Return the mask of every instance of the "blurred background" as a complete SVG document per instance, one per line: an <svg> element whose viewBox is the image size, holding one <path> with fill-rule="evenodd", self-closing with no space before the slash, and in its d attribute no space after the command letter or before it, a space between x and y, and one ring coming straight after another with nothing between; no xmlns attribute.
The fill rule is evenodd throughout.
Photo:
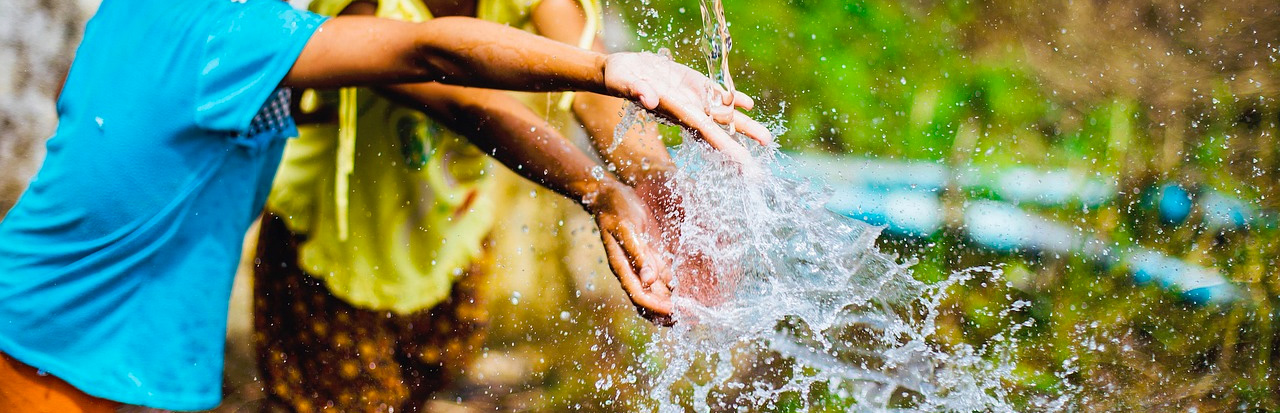
<svg viewBox="0 0 1280 413"><path fill-rule="evenodd" d="M787 128L778 141L833 188L832 210L887 226L880 245L913 262L916 277L931 281L965 268L990 264L1003 270L1007 285L971 285L947 302L939 341L980 344L1003 330L991 311L1025 299L1034 327L1019 331L1019 381L1008 385L1032 393L1080 385L1082 410L1274 411L1280 408L1280 326L1276 325L1279 188L1280 3L1265 1L1066 0L1020 1L757 0L724 3L734 43L729 56L738 88L757 98L757 114ZM653 329L635 315L599 258L590 221L566 202L509 218L495 236L526 237L541 269L508 275L490 289L493 330L477 363L431 406L437 410L621 411L646 395L642 385L609 380L641 361ZM43 141L57 124L52 99L96 1L8 0L0 15L0 212L14 203L43 157ZM689 0L606 1L606 37L614 48L673 50L676 59L701 69L699 3ZM220 411L254 411L262 395L254 375L246 286L239 280L228 335L227 399ZM1074 367L1068 376L1052 374L1066 364Z"/></svg>

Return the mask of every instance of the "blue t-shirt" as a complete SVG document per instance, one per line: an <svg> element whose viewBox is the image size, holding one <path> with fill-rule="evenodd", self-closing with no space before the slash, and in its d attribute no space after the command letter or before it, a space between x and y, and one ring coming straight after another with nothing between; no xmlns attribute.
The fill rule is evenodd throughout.
<svg viewBox="0 0 1280 413"><path fill-rule="evenodd" d="M0 224L0 351L62 379L92 396L163 409L190 410L214 408L220 400L224 341L230 289L246 231L261 210L280 159L285 138L297 134L287 106L289 91L279 85L324 17L292 8L281 0L104 0L87 27L58 103L59 126L47 144L47 158L28 189Z"/></svg>

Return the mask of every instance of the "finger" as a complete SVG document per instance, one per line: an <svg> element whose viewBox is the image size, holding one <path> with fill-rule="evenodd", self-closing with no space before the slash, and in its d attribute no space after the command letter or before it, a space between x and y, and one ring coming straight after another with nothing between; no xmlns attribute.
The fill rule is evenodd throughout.
<svg viewBox="0 0 1280 413"><path fill-rule="evenodd" d="M751 97L746 94L739 91L734 91L734 100L733 102L735 107L745 110L753 110L755 102Z"/></svg>
<svg viewBox="0 0 1280 413"><path fill-rule="evenodd" d="M731 137L710 117L704 114L693 114L681 105L669 105L663 108L675 120L691 128L696 132L699 139L707 143L733 160L746 165L753 162L749 152L744 147Z"/></svg>
<svg viewBox="0 0 1280 413"><path fill-rule="evenodd" d="M701 121L697 122L694 129L698 132L699 137L704 141L733 160L744 165L753 163L753 159L747 149L727 134L724 130L709 117L703 117Z"/></svg>
<svg viewBox="0 0 1280 413"><path fill-rule="evenodd" d="M659 302L666 303L667 308L666 313L671 313L673 305L671 301L673 293L671 287L665 284L656 284L647 290L647 295Z"/></svg>
<svg viewBox="0 0 1280 413"><path fill-rule="evenodd" d="M649 260L649 268L651 268L654 275L654 281L652 285L659 285L663 289L667 290L668 297L669 295L672 281L674 277L674 269L671 263L663 253L667 250L660 245L656 245L650 242L647 246L649 250L648 256L653 258ZM656 236L661 236L661 233Z"/></svg>
<svg viewBox="0 0 1280 413"><path fill-rule="evenodd" d="M660 278L660 283L668 292L669 296L676 287L676 281L674 275L674 270L662 273L665 274Z"/></svg>
<svg viewBox="0 0 1280 413"><path fill-rule="evenodd" d="M709 105L706 112L716 123L723 125L729 125L734 119L735 110L728 106L711 107Z"/></svg>
<svg viewBox="0 0 1280 413"><path fill-rule="evenodd" d="M652 252L648 245L639 238L639 234L631 228L631 227L626 221L615 228L616 234L612 234L618 242L619 241L634 271L638 269L638 274L643 286L648 287L657 280L657 275L654 268L649 264L649 258Z"/></svg>
<svg viewBox="0 0 1280 413"><path fill-rule="evenodd" d="M645 288L650 288L659 281L663 281L663 285L673 277L671 268L659 245L661 234L656 228L649 227L648 231L637 229L629 223L625 223L617 229L621 233L618 238L625 241L621 243L624 250L632 260L633 268L638 268L638 274ZM644 214L648 218L652 218L644 207L637 205L638 209L645 210L640 214ZM643 228L648 226L642 224L638 226Z"/></svg>
<svg viewBox="0 0 1280 413"><path fill-rule="evenodd" d="M764 146L772 146L774 138L768 128L741 112L735 111L733 112L734 124L738 129L739 132Z"/></svg>
<svg viewBox="0 0 1280 413"><path fill-rule="evenodd" d="M648 295L654 298L665 301L669 301L671 299L672 293L670 286L663 284L656 284L650 287L645 291Z"/></svg>
<svg viewBox="0 0 1280 413"><path fill-rule="evenodd" d="M635 273L622 248L611 234L604 232L602 235L602 241L605 247L607 260L609 264L625 290L631 295L635 292L643 291L638 277Z"/></svg>
<svg viewBox="0 0 1280 413"><path fill-rule="evenodd" d="M671 299L672 295L672 291L670 287L664 284L652 286L649 290L647 294L659 303L666 303L662 309L654 310L637 304L637 309L640 315L656 325L663 326L670 326L674 324L674 319L672 315L674 312L674 304Z"/></svg>
<svg viewBox="0 0 1280 413"><path fill-rule="evenodd" d="M721 105L727 107L732 106L734 102L735 95L730 93L723 85L718 82L712 81L711 83L714 90L715 95L719 97Z"/></svg>
<svg viewBox="0 0 1280 413"><path fill-rule="evenodd" d="M610 233L601 233L610 265L617 276L623 288L628 294L633 303L646 310L662 315L670 315L672 311L672 305L670 301L669 293L665 296L658 294L651 293L642 286L639 279L632 270L626 259L626 254ZM659 293L666 289L659 289Z"/></svg>

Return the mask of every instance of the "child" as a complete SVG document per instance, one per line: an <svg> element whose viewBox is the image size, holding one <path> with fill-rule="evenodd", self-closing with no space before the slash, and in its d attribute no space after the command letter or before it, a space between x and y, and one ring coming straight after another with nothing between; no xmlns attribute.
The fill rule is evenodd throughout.
<svg viewBox="0 0 1280 413"><path fill-rule="evenodd" d="M270 404L303 413L324 405L347 413L390 407L398 411L416 411L464 365L484 338L487 315L484 289L494 268L501 268L502 276L536 268L519 259L533 254L502 253L504 244L528 250L534 245L525 234L505 235L486 241L500 211L544 209L549 197L529 198L530 185L510 179L510 172L491 167L487 155L497 147L545 140L547 150L505 150L510 154L561 153L554 165L539 165L527 159L508 160L509 169L540 183L543 170L578 163L579 180L597 179L585 174L593 165L544 119L560 117L563 99L526 93L534 107L554 106L550 114L538 115L507 93L437 84L417 84L323 93L307 92L303 112L325 122L300 126L301 137L288 143L260 231L254 276L254 326L261 381ZM440 15L469 15L519 28L535 29L560 41L591 45L591 36L581 36L588 19L575 0L543 0L536 3L508 0L482 0L471 2L400 0L373 1L315 0L309 7L320 14L371 15L419 22ZM623 100L587 93L574 95L574 112L588 125L590 138L630 185L658 187L671 162L653 127L631 135L613 151L613 130L623 109ZM649 207L663 207L661 201L640 194ZM613 182L614 175L602 172L599 179ZM518 194L503 200L503 192Z"/></svg>
<svg viewBox="0 0 1280 413"><path fill-rule="evenodd" d="M709 80L689 69L652 54L599 55L474 19L444 18L416 24L357 17L325 18L274 0L191 0L178 5L166 0L105 0L88 26L58 103L60 121L40 172L0 226L0 348L19 377L41 377L33 368L49 373L76 389L23 380L91 412L100 405L76 402L85 396L176 411L206 409L219 403L223 345L229 289L244 233L261 209L286 138L296 132L288 110L291 88L315 88L433 80L462 85L529 90L578 89L628 98L698 131L703 139L748 163L746 153L704 111ZM599 223L612 267L637 304L669 312L665 283L670 272L640 234L649 231L647 212L624 186L593 180L574 180L579 171L549 169L544 183L586 202ZM0 406L15 406L20 411L39 411L50 407L5 390ZM752 122L736 114L736 125Z"/></svg>

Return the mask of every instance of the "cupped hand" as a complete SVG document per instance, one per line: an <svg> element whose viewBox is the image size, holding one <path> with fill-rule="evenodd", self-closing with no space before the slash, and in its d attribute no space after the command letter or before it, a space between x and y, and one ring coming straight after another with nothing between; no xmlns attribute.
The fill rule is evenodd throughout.
<svg viewBox="0 0 1280 413"><path fill-rule="evenodd" d="M655 324L670 326L672 311L670 284L672 280L672 271L661 246L661 234L656 219L629 187L615 181L604 183L585 206L595 219L600 230L602 239L610 266L640 314Z"/></svg>
<svg viewBox="0 0 1280 413"><path fill-rule="evenodd" d="M607 56L604 72L606 87L616 95L636 101L646 108L669 120L693 129L698 137L738 162L747 165L752 164L750 153L719 125L732 123L738 131L763 145L771 145L772 137L767 128L744 114L734 109L731 114L712 114L713 110L708 104L713 98L748 111L755 105L751 98L737 91L731 96L705 75L659 54L646 53L617 53Z"/></svg>
<svg viewBox="0 0 1280 413"><path fill-rule="evenodd" d="M711 258L700 253L680 250L681 228L686 218L681 199L673 191L669 183L670 173L659 171L639 179L634 186L636 193L649 209L655 213L658 225L664 237L662 246L666 248L669 256L676 257L680 260L678 285L672 288L672 294L692 299L704 306L714 306L725 302L737 287L742 275L741 268L723 265L717 266ZM726 244L732 241L723 239L719 241Z"/></svg>

